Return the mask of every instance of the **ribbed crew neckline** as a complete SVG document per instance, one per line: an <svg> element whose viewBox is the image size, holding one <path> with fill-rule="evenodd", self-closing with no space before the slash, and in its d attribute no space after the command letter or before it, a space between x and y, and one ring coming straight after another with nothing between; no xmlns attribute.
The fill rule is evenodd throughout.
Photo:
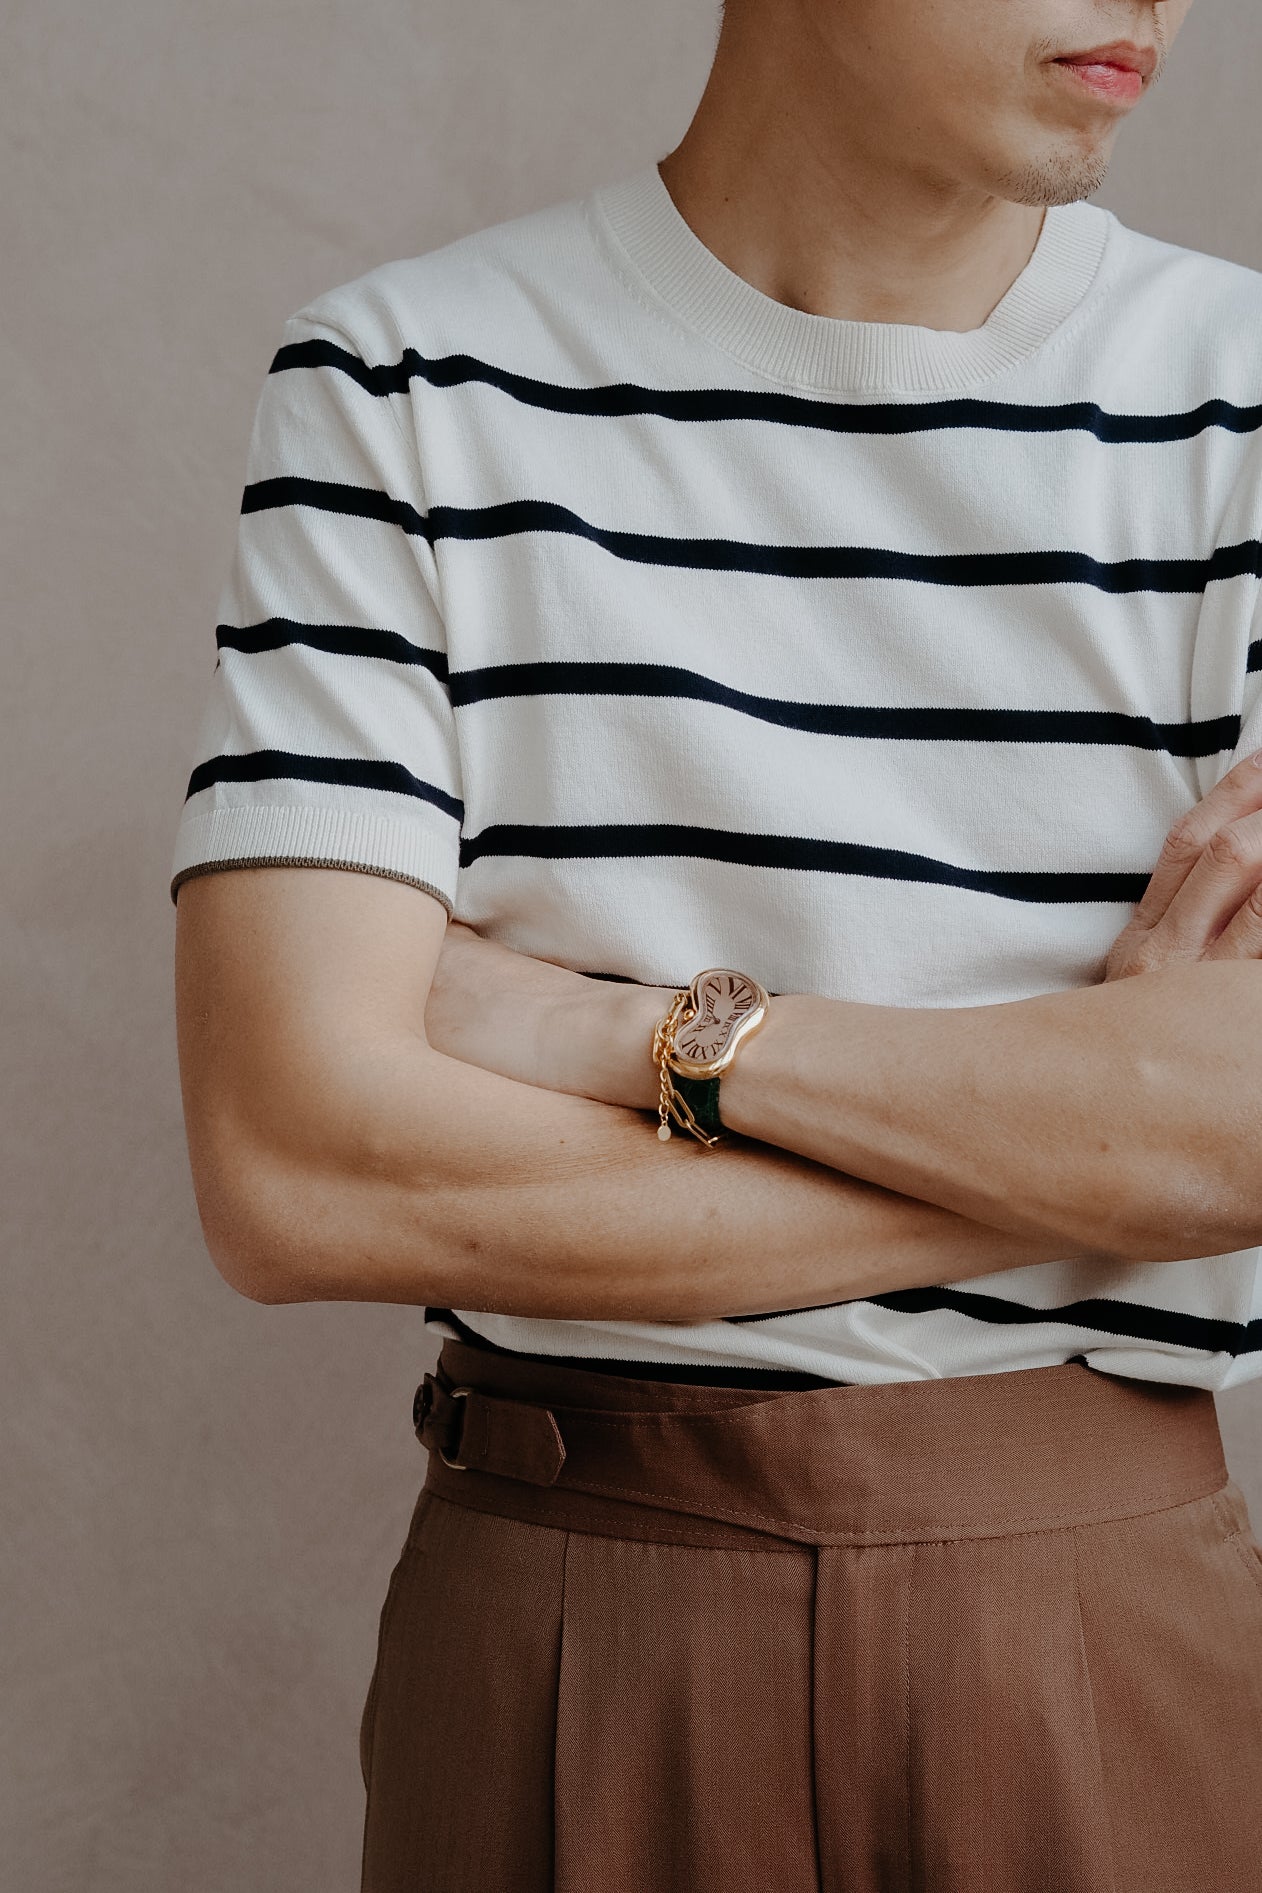
<svg viewBox="0 0 1262 1893"><path fill-rule="evenodd" d="M981 327L963 332L816 315L776 301L729 268L698 237L676 206L655 162L593 193L594 204L635 270L682 321L751 368L777 381L825 390L864 393L960 389L1011 366L1037 350L1079 306L1096 276L1114 218L1104 207L1083 201L1047 207L1037 244L1026 265Z"/></svg>

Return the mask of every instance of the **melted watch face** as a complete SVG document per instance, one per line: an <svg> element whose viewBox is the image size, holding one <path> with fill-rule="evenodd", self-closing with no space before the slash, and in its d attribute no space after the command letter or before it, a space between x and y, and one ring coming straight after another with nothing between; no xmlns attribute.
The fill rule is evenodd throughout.
<svg viewBox="0 0 1262 1893"><path fill-rule="evenodd" d="M711 1065L733 1050L740 1038L760 1020L765 1009L764 998L756 984L744 974L728 969L711 969L697 976L691 988L696 1004L693 1016L681 1022L673 1033L672 1046L681 1059L700 1065Z"/></svg>

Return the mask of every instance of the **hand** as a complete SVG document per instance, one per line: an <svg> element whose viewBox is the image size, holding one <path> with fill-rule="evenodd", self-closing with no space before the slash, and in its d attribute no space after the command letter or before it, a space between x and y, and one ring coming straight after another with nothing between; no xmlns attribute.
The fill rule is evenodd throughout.
<svg viewBox="0 0 1262 1893"><path fill-rule="evenodd" d="M1195 807L1173 824L1142 900L1110 949L1104 983L1185 961L1262 959L1262 750L1242 759Z"/></svg>
<svg viewBox="0 0 1262 1893"><path fill-rule="evenodd" d="M656 1099L656 1074L651 1057L653 1026L666 1012L673 989L597 980L482 937L468 924L449 919L424 1014L427 1038L432 1049L523 1083L638 1108L651 1108Z"/></svg>

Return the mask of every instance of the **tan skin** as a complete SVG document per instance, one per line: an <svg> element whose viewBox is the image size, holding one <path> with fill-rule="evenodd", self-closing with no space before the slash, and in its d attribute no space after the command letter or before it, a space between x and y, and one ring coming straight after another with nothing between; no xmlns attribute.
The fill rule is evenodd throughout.
<svg viewBox="0 0 1262 1893"><path fill-rule="evenodd" d="M955 1280L1063 1257L1124 1260L1219 1253L1253 1232L1261 1207L1237 1179L1235 1132L1212 1117L1223 1080L1255 1166L1241 1046L1262 981L1262 772L1242 764L1180 825L1099 986L1005 1006L922 1013L785 994L724 1082L725 1115L741 1135L716 1156L651 1136L649 1034L666 994L589 980L449 924L432 896L378 876L308 868L215 872L185 883L178 906L176 971L181 1075L194 1181L208 1246L225 1279L256 1300L368 1299L567 1317L692 1321ZM1173 0L731 0L713 71L691 126L661 172L684 216L715 253L763 292L818 314L963 329L981 324L1030 256L1045 205L1098 184L1125 111L1089 93L1057 66L1058 56L1121 39L1167 54L1188 7ZM978 1089L971 1114L956 1108L963 1047L948 1037L962 1020L992 1070L1048 1069L1044 1098ZM1020 1164L976 1184L974 1155L996 1156L994 1125L1017 1130ZM829 1095L830 1074L851 1064L869 1072L872 1096ZM897 1126L903 1148L855 1147L854 1126ZM1191 1173L1169 1154L1198 1123L1204 1146ZM1087 1164L1103 1144L1103 1190ZM1086 1167L1056 1170L1050 1150Z"/></svg>

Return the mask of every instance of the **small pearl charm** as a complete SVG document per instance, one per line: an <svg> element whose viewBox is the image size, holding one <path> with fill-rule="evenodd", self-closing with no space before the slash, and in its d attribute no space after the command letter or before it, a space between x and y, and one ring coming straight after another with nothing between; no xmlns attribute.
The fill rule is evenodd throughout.
<svg viewBox="0 0 1262 1893"><path fill-rule="evenodd" d="M660 1141L670 1141L672 1134L668 1123L661 1123L658 1128L657 1135Z"/></svg>

